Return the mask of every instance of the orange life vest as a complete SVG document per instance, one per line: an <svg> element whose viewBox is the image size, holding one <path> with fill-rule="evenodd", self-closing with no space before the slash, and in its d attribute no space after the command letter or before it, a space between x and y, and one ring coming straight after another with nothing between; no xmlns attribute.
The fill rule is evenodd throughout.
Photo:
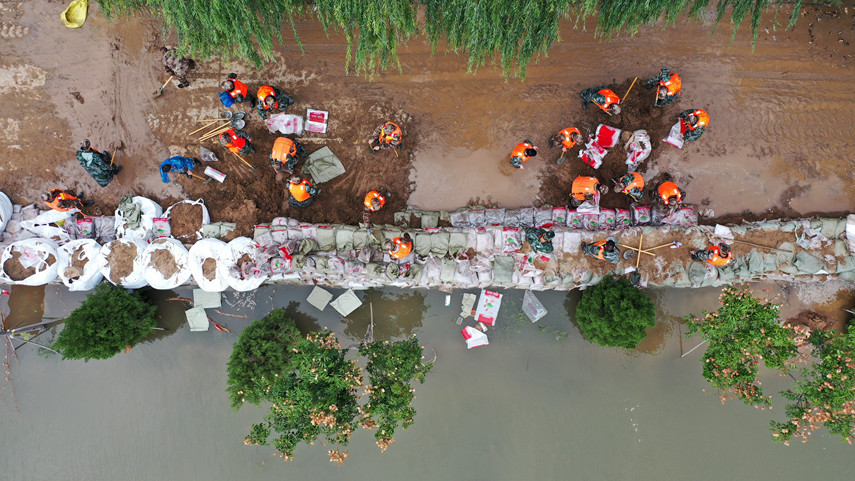
<svg viewBox="0 0 855 481"><path fill-rule="evenodd" d="M661 184L658 189L659 195L664 204L668 206L669 198L676 195L678 203L682 200L682 196L679 187L674 182L668 181Z"/></svg>
<svg viewBox="0 0 855 481"><path fill-rule="evenodd" d="M635 187L636 187L640 190L643 190L645 183L642 175L637 172L632 172L627 175L633 176L633 181L622 190L621 193L627 193Z"/></svg>
<svg viewBox="0 0 855 481"><path fill-rule="evenodd" d="M381 209L385 204L385 197L381 196L379 192L375 190L368 192L365 197L364 202L365 207L369 209L370 211L374 211L380 209L374 209L372 205L372 200L377 199L380 204Z"/></svg>
<svg viewBox="0 0 855 481"><path fill-rule="evenodd" d="M602 240L593 244L593 246L598 247L598 252L596 256L593 256L597 259L602 260L606 260L603 254L605 250L604 246L607 242L607 240Z"/></svg>
<svg viewBox="0 0 855 481"><path fill-rule="evenodd" d="M710 118L708 114L703 110L699 109L691 113L698 118L696 125L691 125L687 120L685 123L686 127L690 130L694 130L699 127L705 127L708 125Z"/></svg>
<svg viewBox="0 0 855 481"><path fill-rule="evenodd" d="M379 142L386 144L396 144L401 141L402 131L400 127L396 124L392 122L387 122L383 125L383 129L379 135ZM393 126L394 128L392 134L386 134L385 130L387 126Z"/></svg>
<svg viewBox="0 0 855 481"><path fill-rule="evenodd" d="M219 140L223 147L234 153L238 153L246 144L246 140L240 137L235 134L234 129L231 129L219 135Z"/></svg>
<svg viewBox="0 0 855 481"><path fill-rule="evenodd" d="M601 105L594 102L601 110L608 113L609 107L613 104L620 104L621 99L614 92L609 89L601 89L598 93L605 97L605 103Z"/></svg>
<svg viewBox="0 0 855 481"><path fill-rule="evenodd" d="M269 96L275 96L275 90L270 86L260 86L257 92L257 98L261 105L263 109L267 110L268 109L278 108L279 106L278 100L274 102L274 106L269 106L265 103L265 99Z"/></svg>
<svg viewBox="0 0 855 481"><path fill-rule="evenodd" d="M291 139L284 137L280 137L275 140L272 151L272 156L273 160L278 160L281 162L287 162L287 156L296 157L297 150L296 145Z"/></svg>
<svg viewBox="0 0 855 481"><path fill-rule="evenodd" d="M511 154L511 158L517 157L520 158L520 162L525 162L530 158L524 153L528 149L534 149L534 145L528 142L521 142L514 148Z"/></svg>
<svg viewBox="0 0 855 481"><path fill-rule="evenodd" d="M305 201L311 196L306 189L305 185L306 186L311 184L307 179L303 179L301 183L297 184L289 183L289 191L292 196L299 202Z"/></svg>
<svg viewBox="0 0 855 481"><path fill-rule="evenodd" d="M579 201L584 201L587 193L592 195L598 191L597 188L600 184L598 179L594 177L584 176L578 176L573 181L570 196Z"/></svg>
<svg viewBox="0 0 855 481"><path fill-rule="evenodd" d="M669 73L669 80L659 82L660 87L666 87L666 96L672 96L676 95L680 92L681 88L681 79L679 75L673 72Z"/></svg>
<svg viewBox="0 0 855 481"><path fill-rule="evenodd" d="M234 88L228 92L233 99L238 95L242 95L245 99L248 93L248 86L244 83L241 82L235 78L236 79L230 79L231 82L233 82Z"/></svg>
<svg viewBox="0 0 855 481"><path fill-rule="evenodd" d="M571 138L571 134L575 133L581 135L580 129L576 128L567 128L560 131L558 135L562 138L561 142L564 148L572 148L576 144Z"/></svg>
<svg viewBox="0 0 855 481"><path fill-rule="evenodd" d="M729 264L733 260L732 253L728 252L727 256L721 256L721 251L718 246L714 246L707 249L709 251L713 251L714 255L706 260L708 263L717 266L724 266Z"/></svg>
<svg viewBox="0 0 855 481"><path fill-rule="evenodd" d="M60 207L59 204L61 201L68 200L78 200L78 197L72 195L58 189L53 189L50 193L51 196L53 196L55 192L59 191L58 195L55 196L53 201L49 202L43 202L47 205L52 209L61 212L66 212L76 207Z"/></svg>
<svg viewBox="0 0 855 481"><path fill-rule="evenodd" d="M404 242L401 237L397 237L393 239L393 246L389 253L392 258L397 259L401 259L405 257L412 251L413 243L411 242Z"/></svg>

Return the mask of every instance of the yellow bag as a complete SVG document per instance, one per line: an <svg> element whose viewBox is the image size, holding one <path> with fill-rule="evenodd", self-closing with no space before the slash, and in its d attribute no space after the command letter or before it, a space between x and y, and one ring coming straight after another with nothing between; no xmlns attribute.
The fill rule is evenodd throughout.
<svg viewBox="0 0 855 481"><path fill-rule="evenodd" d="M82 26L87 18L88 0L73 0L65 10L61 14L61 19L67 28L78 28Z"/></svg>

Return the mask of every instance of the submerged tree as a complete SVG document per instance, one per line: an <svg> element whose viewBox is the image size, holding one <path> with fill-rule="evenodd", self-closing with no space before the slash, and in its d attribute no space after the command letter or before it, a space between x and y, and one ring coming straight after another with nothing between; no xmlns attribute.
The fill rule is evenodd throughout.
<svg viewBox="0 0 855 481"><path fill-rule="evenodd" d="M606 277L603 281L585 290L576 308L576 320L584 337L590 341L604 346L634 349L646 335L646 329L655 325L655 312L652 301L625 278Z"/></svg>
<svg viewBox="0 0 855 481"><path fill-rule="evenodd" d="M117 354L129 346L133 346L143 338L152 333L156 324L156 307L145 300L138 294L112 284L105 282L98 285L93 293L89 295L83 303L68 316L62 329L52 347L62 353L63 359L107 359Z"/></svg>
<svg viewBox="0 0 855 481"><path fill-rule="evenodd" d="M701 361L703 365L703 376L714 386L724 391L722 402L729 396L741 399L747 404L762 405L771 405L771 397L765 397L757 373L762 362L767 368L787 370L786 362L797 355L796 331L791 327L779 325L779 304L764 302L753 296L746 286L737 287L729 286L724 288L720 297L721 307L713 313L705 312L702 318L691 316L686 317L690 335L699 333L708 344L707 350Z"/></svg>

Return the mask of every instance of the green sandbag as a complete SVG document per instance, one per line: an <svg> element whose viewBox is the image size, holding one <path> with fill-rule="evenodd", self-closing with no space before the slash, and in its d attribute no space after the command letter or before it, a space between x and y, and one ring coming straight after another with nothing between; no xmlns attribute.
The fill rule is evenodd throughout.
<svg viewBox="0 0 855 481"><path fill-rule="evenodd" d="M414 249L416 253L421 256L426 256L430 254L431 248L431 234L422 232L420 232L415 235L414 242Z"/></svg>
<svg viewBox="0 0 855 481"><path fill-rule="evenodd" d="M748 265L748 269L750 274L754 276L758 275L773 269L774 265L773 264L772 269L768 268L765 262L763 254L756 249L752 249L748 255L746 261Z"/></svg>
<svg viewBox="0 0 855 481"><path fill-rule="evenodd" d="M494 257L493 264L493 279L495 284L510 284L513 280L513 274L514 260L512 256L506 256L500 255Z"/></svg>
<svg viewBox="0 0 855 481"><path fill-rule="evenodd" d="M440 274L440 278L441 282L446 283L453 282L456 270L457 264L455 260L451 259L444 258L442 261L442 265Z"/></svg>
<svg viewBox="0 0 855 481"><path fill-rule="evenodd" d="M704 278L707 273L707 268L705 263L699 262L692 262L688 269L688 278L691 283L692 287L701 287L704 282Z"/></svg>
<svg viewBox="0 0 855 481"><path fill-rule="evenodd" d="M424 212L421 216L421 227L424 229L433 228L437 227L440 219L440 214L436 212Z"/></svg>
<svg viewBox="0 0 855 481"><path fill-rule="evenodd" d="M352 250L354 247L353 239L356 228L353 226L337 226L335 238L335 246L337 250Z"/></svg>
<svg viewBox="0 0 855 481"><path fill-rule="evenodd" d="M402 277L405 279L410 280L417 282L421 280L422 274L425 266L418 264L412 264L408 270L404 274Z"/></svg>
<svg viewBox="0 0 855 481"><path fill-rule="evenodd" d="M336 245L336 237L335 228L318 228L317 231L316 239L318 246L318 250L325 252L331 251L335 249Z"/></svg>
<svg viewBox="0 0 855 481"><path fill-rule="evenodd" d="M383 275L385 275L385 269L380 265L376 263L365 263L365 273L366 277L373 279L378 278Z"/></svg>
<svg viewBox="0 0 855 481"><path fill-rule="evenodd" d="M457 256L463 253L466 249L467 240L467 236L465 233L457 232L452 232L449 237L448 252L453 256Z"/></svg>
<svg viewBox="0 0 855 481"><path fill-rule="evenodd" d="M439 232L437 233L431 234L431 253L437 256L443 256L448 253L450 233L446 232Z"/></svg>
<svg viewBox="0 0 855 481"><path fill-rule="evenodd" d="M299 249L299 253L303 255L307 255L313 252L318 250L318 244L315 240L309 239L302 239Z"/></svg>
<svg viewBox="0 0 855 481"><path fill-rule="evenodd" d="M363 229L353 232L352 239L353 249L361 250L370 246L369 237L369 233Z"/></svg>
<svg viewBox="0 0 855 481"><path fill-rule="evenodd" d="M400 275L400 268L396 263L390 263L386 265L385 274L388 279L393 281L397 279Z"/></svg>
<svg viewBox="0 0 855 481"><path fill-rule="evenodd" d="M825 267L825 262L821 259L806 252L802 251L797 254L793 265L803 274L814 274Z"/></svg>

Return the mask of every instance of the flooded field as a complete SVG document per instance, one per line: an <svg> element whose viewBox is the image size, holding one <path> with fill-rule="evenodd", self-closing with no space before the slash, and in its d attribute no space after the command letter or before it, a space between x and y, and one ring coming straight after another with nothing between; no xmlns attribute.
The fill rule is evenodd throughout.
<svg viewBox="0 0 855 481"><path fill-rule="evenodd" d="M736 403L722 404L700 375L699 350L680 360L680 350L695 346L697 339L680 339L679 316L717 306L718 289L650 291L660 306L657 325L640 351L629 352L589 345L570 321L579 294L537 293L550 313L534 326L518 310L523 291L506 292L498 327L489 331L490 346L467 351L454 321L462 293L454 292L450 307L444 307L444 292L387 290L359 292L361 299L373 303L377 338L417 334L429 352L437 350L436 368L425 384L416 386L416 424L401 433L386 454L380 454L369 432L356 433L349 448L351 455L342 467L328 462L325 446L300 446L293 462L285 464L268 448L245 447L241 442L249 426L260 419L264 411L250 407L231 412L225 390L225 364L238 331L249 321L212 314L236 333L190 333L174 301L161 324L173 331L108 361L66 362L37 354L31 346L19 350L20 359L11 361L14 391L4 382L0 410L0 476L1 480L302 479L369 479L386 480L493 479L654 480L683 478L697 480L746 479L760 480L849 479L855 467L850 446L819 433L808 443L785 447L769 441L768 421L784 414L777 410L764 412ZM261 317L273 306L290 307L304 329L332 328L347 343L360 339L370 318L367 303L342 322L329 308L322 314L303 301L310 289L273 287L249 295L225 292L223 312ZM44 317L63 317L83 296L49 286L45 295ZM786 385L782 378L765 375L763 381L770 393ZM0 309L10 312L4 295ZM161 297L189 294L182 290Z"/></svg>

